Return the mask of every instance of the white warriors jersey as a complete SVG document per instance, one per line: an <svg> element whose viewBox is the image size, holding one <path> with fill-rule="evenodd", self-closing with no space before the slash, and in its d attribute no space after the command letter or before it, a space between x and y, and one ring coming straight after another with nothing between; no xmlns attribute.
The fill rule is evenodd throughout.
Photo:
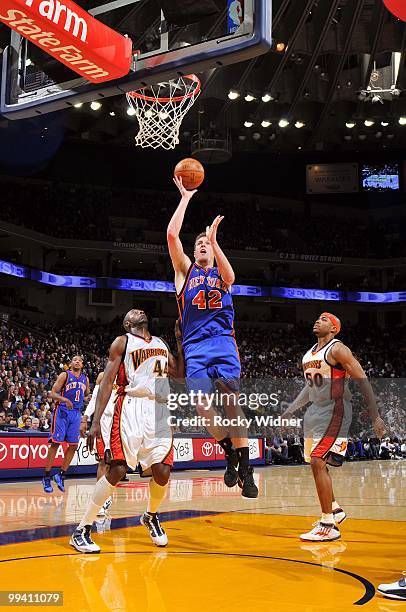
<svg viewBox="0 0 406 612"><path fill-rule="evenodd" d="M154 336L148 341L140 336L129 333L127 333L127 343L123 363L125 378L125 392L136 397L142 397L155 396L155 393L159 391L159 395L163 395L163 388L169 388L167 377L168 375L168 369L169 349L165 342L159 338ZM164 383L164 385L160 384L157 390L157 382ZM121 376L118 377L120 383Z"/></svg>
<svg viewBox="0 0 406 612"><path fill-rule="evenodd" d="M303 368L304 376L309 387L309 401L318 406L324 406L341 399L344 400L351 400L351 394L348 388L348 382L349 378L344 368L340 364L332 365L329 363L328 356L332 346L341 341L337 339L333 339L318 351L317 344L307 351L303 358Z"/></svg>

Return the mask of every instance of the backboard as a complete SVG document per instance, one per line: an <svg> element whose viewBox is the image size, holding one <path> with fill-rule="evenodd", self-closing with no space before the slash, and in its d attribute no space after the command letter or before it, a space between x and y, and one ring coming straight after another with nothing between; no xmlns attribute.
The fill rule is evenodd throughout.
<svg viewBox="0 0 406 612"><path fill-rule="evenodd" d="M219 9L218 13L196 23L182 27L168 24L156 0L77 0L78 4L96 18L117 31L130 37L133 43L134 61L130 73L121 79L95 85L88 82L15 32L10 30L10 44L3 54L0 112L9 119L26 118L70 107L77 104L120 94L151 84L191 73L196 73L249 59L266 52L271 46L272 5L271 0L214 0Z"/></svg>

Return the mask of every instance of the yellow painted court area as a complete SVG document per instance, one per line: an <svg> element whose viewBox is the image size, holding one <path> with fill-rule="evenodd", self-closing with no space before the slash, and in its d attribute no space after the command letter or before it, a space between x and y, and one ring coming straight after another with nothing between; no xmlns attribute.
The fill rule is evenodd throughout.
<svg viewBox="0 0 406 612"><path fill-rule="evenodd" d="M137 525L137 518L127 520L135 526L116 528L114 519L137 516L145 507L146 482L136 479L118 488L111 511L112 519L99 519L94 539L103 548L100 555L82 555L68 546L69 535L45 538L44 525L68 526L77 522L91 492L93 480L70 480L65 495L54 493L47 499L38 482L1 484L1 519L3 538L8 532L10 543L0 546L0 590L60 590L64 592L64 610L142 610L146 612L193 610L243 611L260 609L318 611L359 609L372 610L400 610L404 603L386 600L373 591L379 583L396 579L405 567L406 511L404 479L406 468L404 462L372 462L346 465L334 473L338 499L351 518L342 525L342 540L333 543L311 544L300 542L298 535L309 530L318 513L310 472L306 467L264 468L256 471L261 494L258 500L242 500L237 489L225 490L220 472L187 472L175 474L162 514L162 522L170 539L167 549L158 549L153 546L145 529ZM23 532L28 541L14 542ZM23 494L28 504L22 504Z"/></svg>

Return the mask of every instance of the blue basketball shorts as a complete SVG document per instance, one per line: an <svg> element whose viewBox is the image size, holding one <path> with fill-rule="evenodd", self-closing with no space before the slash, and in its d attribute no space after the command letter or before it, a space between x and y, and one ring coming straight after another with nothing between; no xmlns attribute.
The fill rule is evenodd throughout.
<svg viewBox="0 0 406 612"><path fill-rule="evenodd" d="M61 443L65 441L71 444L76 444L79 442L80 434L81 414L80 410L74 409L69 409L62 406L57 406L55 409L52 420L51 430L49 440L51 442Z"/></svg>
<svg viewBox="0 0 406 612"><path fill-rule="evenodd" d="M216 387L216 383L221 383L231 391L238 391L241 372L241 367L238 350L234 336L225 335L212 337L190 344L184 348L186 371L186 382L188 390L198 392L199 390L205 393L213 393Z"/></svg>

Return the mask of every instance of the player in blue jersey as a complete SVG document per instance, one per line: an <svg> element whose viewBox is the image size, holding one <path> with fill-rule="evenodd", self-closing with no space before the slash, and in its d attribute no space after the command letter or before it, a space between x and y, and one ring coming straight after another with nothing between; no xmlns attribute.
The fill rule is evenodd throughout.
<svg viewBox="0 0 406 612"><path fill-rule="evenodd" d="M64 492L64 482L65 474L72 460L78 445L80 436L80 428L82 417L82 409L85 401L90 394L89 379L83 372L83 359L79 356L74 356L68 370L59 375L52 389L52 398L57 401L52 420L47 461L42 482L45 492L52 493L51 471L57 451L61 443L66 441L68 446L60 472L52 476L60 491Z"/></svg>
<svg viewBox="0 0 406 612"><path fill-rule="evenodd" d="M235 276L232 266L217 242L217 231L223 217L217 216L212 225L207 227L205 232L198 235L195 241L194 262L186 255L179 237L188 205L196 191L186 191L180 177L175 177L174 181L181 194L181 200L168 226L167 235L169 251L175 273L175 283L183 340L188 390L212 395L217 387L227 399L224 405L227 416L233 418L244 416L237 403L241 367L234 332L234 312L231 291ZM248 433L246 429L232 432L233 436L221 425L215 426L216 413L207 399L202 397L200 403L196 406L198 413L210 421L208 429L225 451L227 464L224 481L227 486L232 487L239 483L244 497L255 498L259 494L253 478L253 470L249 463Z"/></svg>

